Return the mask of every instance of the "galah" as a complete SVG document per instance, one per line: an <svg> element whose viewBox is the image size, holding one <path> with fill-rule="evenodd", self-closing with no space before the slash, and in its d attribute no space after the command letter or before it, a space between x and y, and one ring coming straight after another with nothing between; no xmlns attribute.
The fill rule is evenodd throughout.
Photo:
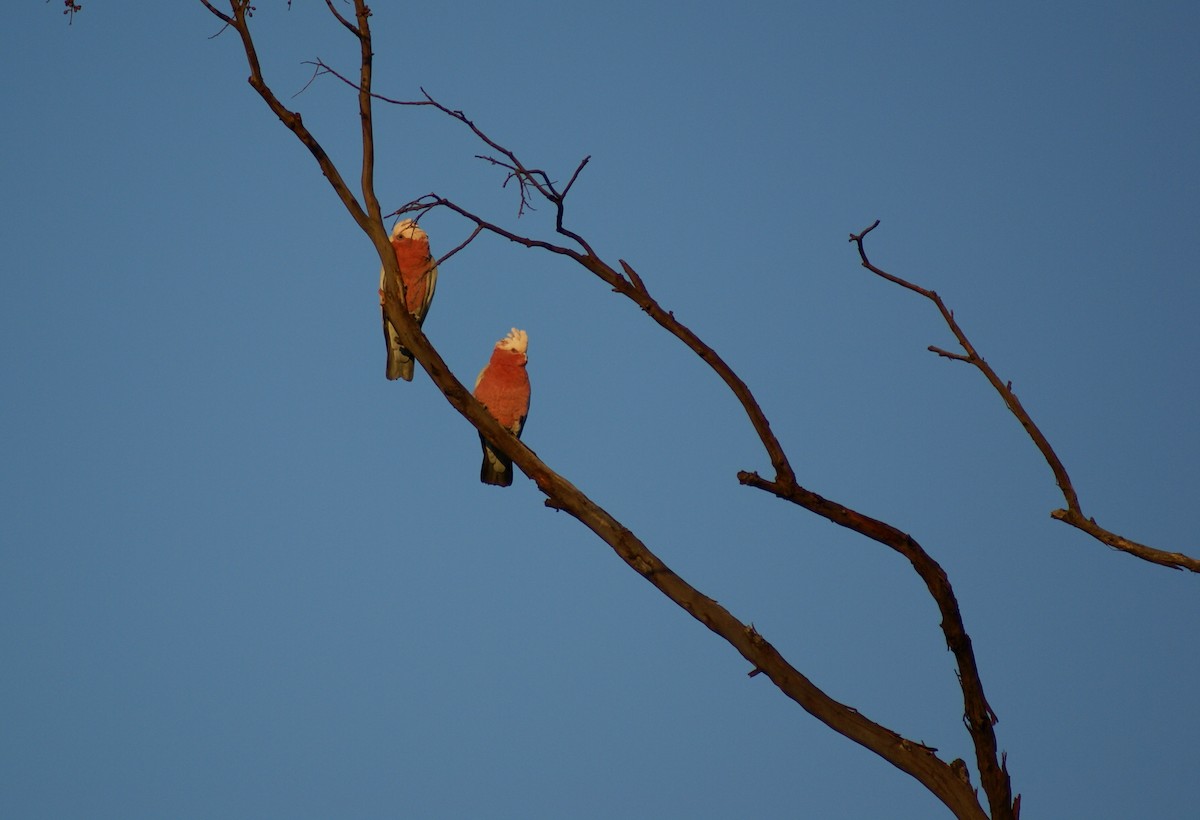
<svg viewBox="0 0 1200 820"><path fill-rule="evenodd" d="M394 248L404 289L406 306L419 325L423 324L435 291L438 272L435 261L431 256L428 235L416 222L410 219L398 220L391 231L391 243ZM387 318L386 309L382 309L383 330L387 347L386 379L391 380L402 379L412 381L415 366L410 351L403 347L396 329ZM380 277L380 304L384 304L385 271L381 266Z"/></svg>
<svg viewBox="0 0 1200 820"><path fill-rule="evenodd" d="M530 398L530 384L526 370L528 338L526 331L513 328L508 335L495 344L490 360L480 373L474 386L474 395L502 425L519 438L528 413ZM493 447L481 433L480 438L483 450L481 481L486 484L510 486L513 480L512 461Z"/></svg>

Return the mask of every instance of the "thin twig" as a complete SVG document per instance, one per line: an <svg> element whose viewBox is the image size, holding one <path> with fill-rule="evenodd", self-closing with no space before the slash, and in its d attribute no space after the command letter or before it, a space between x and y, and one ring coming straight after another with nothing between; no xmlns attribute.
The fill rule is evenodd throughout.
<svg viewBox="0 0 1200 820"><path fill-rule="evenodd" d="M483 228L477 225L465 240L441 257L435 262L436 266L442 266L449 259L463 249L482 233Z"/></svg>
<svg viewBox="0 0 1200 820"><path fill-rule="evenodd" d="M331 14L348 30L356 37L360 37L362 32L338 12L331 0L325 0L326 5Z"/></svg>
<svg viewBox="0 0 1200 820"><path fill-rule="evenodd" d="M199 0L210 12L223 21L225 25L222 27L221 31L233 24L233 19L219 10L212 6L208 0ZM211 35L214 37L218 35Z"/></svg>

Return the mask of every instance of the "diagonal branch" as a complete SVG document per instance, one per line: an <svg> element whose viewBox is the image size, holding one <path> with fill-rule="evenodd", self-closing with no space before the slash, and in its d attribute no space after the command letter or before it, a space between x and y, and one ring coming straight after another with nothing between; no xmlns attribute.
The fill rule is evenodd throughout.
<svg viewBox="0 0 1200 820"><path fill-rule="evenodd" d="M387 233L382 224L380 208L373 186L374 153L370 87L372 51L368 19L371 13L362 0L354 0L358 27L349 26L360 42L361 63L359 105L363 139L363 151L361 177L364 208L350 190L340 172L315 137L304 124L300 113L286 108L265 81L249 25L249 17L253 9L248 0L229 0L232 14L226 15L212 6L208 0L199 0L208 10L238 32L250 72L249 83L281 121L311 153L345 207L361 230L371 239L382 261L386 275L385 291L393 298L403 301L403 284ZM405 318L395 324L403 340L417 325L405 312ZM344 25L347 21L331 8L332 12Z"/></svg>
<svg viewBox="0 0 1200 820"><path fill-rule="evenodd" d="M353 24L348 21L336 8L331 0L325 0L327 8L334 17L338 20L340 24L357 37L361 37L362 32Z"/></svg>
<svg viewBox="0 0 1200 820"><path fill-rule="evenodd" d="M405 206L402 210L426 207L445 207L474 223L477 227L528 248L537 248L571 258L610 286L613 291L631 300L661 326L682 342L706 363L729 388L741 404L765 449L778 475L794 482L795 476L785 451L771 429L769 421L750 389L717 352L649 295L641 279L625 261L620 264L632 274L627 279L593 253L585 242L582 251L523 236L503 228L444 197L431 193Z"/></svg>
<svg viewBox="0 0 1200 820"><path fill-rule="evenodd" d="M435 265L440 267L448 260L462 250L482 233L482 228L476 226L465 240L435 261Z"/></svg>
<svg viewBox="0 0 1200 820"><path fill-rule="evenodd" d="M882 270L870 262L864 246L865 237L881 223L877 220L859 234L850 234L850 241L855 243L863 266L878 276L924 297L934 303L964 353L953 353L931 345L928 349L942 357L967 363L977 368L1001 397L1010 411L1018 420L1051 469L1066 504L1066 509L1054 510L1050 516L1075 527L1113 548L1153 563L1175 569L1186 569L1200 573L1200 560L1181 553L1163 551L1125 538L1105 529L1084 515L1076 492L1065 467L1048 440L1018 399L1009 382L1003 382L993 369L978 353L950 311L937 293Z"/></svg>
<svg viewBox="0 0 1200 820"><path fill-rule="evenodd" d="M217 9L207 0L199 1L227 25L233 27L238 33L241 40L250 72L249 83L283 124L288 127L315 158L322 172L328 179L346 208L359 227L366 231L369 223L366 213L346 185L340 173L323 148L303 123L300 114L289 109L281 102L264 80L256 49L248 25L249 0L230 0L231 15L226 15Z"/></svg>
<svg viewBox="0 0 1200 820"><path fill-rule="evenodd" d="M767 480L752 472L739 472L738 479L745 485L764 490L888 547L908 559L925 584L939 609L943 634L957 664L959 684L964 697L964 721L975 747L977 764L984 790L988 796L993 819L1013 816L1011 784L1003 759L997 760L997 743L993 727L998 720L987 701L970 638L966 630L955 594L944 569L909 535L886 523L862 514L801 487L793 481Z"/></svg>
<svg viewBox="0 0 1200 820"><path fill-rule="evenodd" d="M201 3L214 15L224 22L226 26L232 25L233 19L210 4L209 0L200 0Z"/></svg>
<svg viewBox="0 0 1200 820"><path fill-rule="evenodd" d="M474 222L477 227L528 247L537 247L572 258L632 301L709 364L740 401L775 466L777 479L768 483L752 472L738 474L742 483L764 489L847 528L886 545L908 558L928 589L942 616L941 626L948 647L955 656L964 703L965 722L976 750L976 763L995 818L1007 817L1012 810L1011 783L1003 762L999 760L993 724L997 721L986 699L973 648L950 583L943 569L913 538L890 526L824 498L799 486L781 444L776 440L766 417L750 389L711 347L650 296L642 279L625 260L619 261L628 278L621 276L587 248L582 252L519 236L496 225L442 197L432 194L418 200L425 205L446 207Z"/></svg>
<svg viewBox="0 0 1200 820"><path fill-rule="evenodd" d="M997 720L987 701L974 653L953 589L942 567L911 537L893 527L824 498L799 486L783 452L750 390L715 351L650 297L640 276L625 262L620 263L630 277L626 280L593 255L513 234L452 202L433 194L419 200L426 205L445 207L476 223L476 227L531 248L536 247L570 257L612 286L613 290L634 301L662 326L691 348L718 373L742 403L757 430L761 423L760 436L775 462L776 452L783 467L775 481L766 481L754 473L739 473L741 483L763 489L889 547L906 557L925 583L942 616L941 627L948 646L956 660L960 688L963 694L965 722L976 750L976 763L995 818L1013 817L1011 783L1003 762L999 758L993 725Z"/></svg>
<svg viewBox="0 0 1200 820"><path fill-rule="evenodd" d="M960 818L986 817L970 785L961 778L955 768L937 758L934 750L906 739L831 698L784 659L752 626L745 624L672 571L642 541L502 427L453 374L406 309L395 287L386 289L385 309L388 319L399 329L402 340L452 406L529 477L546 496L546 506L566 511L610 546L622 560L699 622L724 639L786 695L823 723L871 750L922 783ZM413 202L403 210L444 206L475 222L476 228L461 249L484 229L522 244L569 256L633 301L696 352L726 381L750 414L786 486L795 485L791 467L748 388L713 350L650 297L638 275L624 262L627 279L597 257L584 240L562 226L562 197L547 176L539 180L513 157L514 163L543 197L557 197L559 233L575 240L584 252L518 236L485 221L449 201L432 195ZM392 281L399 279L394 255L385 235L377 207L365 213L320 146L303 125L299 115L285 108L264 83L246 18L247 0L231 0L233 25L241 37L251 71L251 84L277 116L309 149L351 215L372 240ZM369 20L363 0L355 2L360 41L364 46L360 100L369 100ZM365 158L371 136L370 118L364 114L364 197L371 198L370 167ZM1007 810L993 813L994 820L1013 816ZM982 722L992 720L988 710Z"/></svg>
<svg viewBox="0 0 1200 820"><path fill-rule="evenodd" d="M431 107L467 126L479 140L507 159L507 162L490 156L476 155L481 159L508 170L510 179L515 178L518 182L520 194L519 216L532 206L529 193L531 189L556 207L556 232L577 242L589 255L595 255L591 247L583 237L564 226L565 206L565 197L591 159L585 156L578 165L563 190L559 192L547 173L539 169L526 167L514 153L491 138L460 110L452 109L433 98L425 89L421 88L423 100L400 100L372 92L368 94L370 98L398 106ZM315 67L314 79L319 75L329 74L362 93L362 84L354 82L319 59L305 62Z"/></svg>

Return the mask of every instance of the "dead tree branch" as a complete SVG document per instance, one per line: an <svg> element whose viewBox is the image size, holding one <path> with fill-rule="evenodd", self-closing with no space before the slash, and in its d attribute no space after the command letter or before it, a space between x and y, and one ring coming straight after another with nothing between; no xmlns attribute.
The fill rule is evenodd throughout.
<svg viewBox="0 0 1200 820"><path fill-rule="evenodd" d="M1124 538L1098 525L1094 519L1085 517L1067 470L1048 440L1018 399L1010 383L1002 381L990 365L981 357L941 298L935 291L927 289L880 269L869 260L864 244L865 237L881 223L877 220L858 234L851 234L849 240L856 244L862 266L878 276L926 298L934 304L964 352L953 353L932 345L927 348L942 357L970 364L978 369L1001 397L1010 411L1020 423L1049 466L1066 504L1066 509L1052 510L1051 517L1071 525L1113 548L1162 566L1200 572L1200 560L1181 553L1164 551Z"/></svg>
<svg viewBox="0 0 1200 820"><path fill-rule="evenodd" d="M737 477L742 484L766 491L892 549L907 559L925 584L942 617L941 624L948 648L954 656L958 669L958 678L964 701L964 720L976 752L976 763L984 790L989 800L992 818L1013 817L1011 783L1003 759L997 759L997 742L993 727L998 720L987 701L970 637L966 631L956 597L945 570L909 535L886 523L862 514L810 491L793 481L767 480L752 472L740 472Z"/></svg>
<svg viewBox="0 0 1200 820"><path fill-rule="evenodd" d="M264 81L248 23L248 0L230 0L231 15L225 15L201 0L216 16L238 31L251 72L250 84L286 127L307 147L352 217L374 243L390 283L385 289L385 311L406 344L450 405L533 480L552 508L566 511L610 546L625 563L694 618L729 643L756 671L766 675L782 692L823 723L913 776L960 818L986 818L973 789L951 765L939 759L933 749L904 738L832 698L786 661L762 635L674 573L641 540L507 431L468 392L410 316L395 283L399 277L372 186L373 162L372 100L381 98L370 91L371 67L369 12L363 0L355 0L355 25L338 15L338 21L360 41L360 77L357 85L363 140L362 192L365 208L354 196L300 116L282 104ZM505 160L499 160L522 187L522 195L539 196L556 206L556 231L578 246L579 250L513 234L443 198L431 194L407 205L401 211L444 207L475 223L475 231L453 254L484 230L527 246L570 257L634 303L706 361L741 402L777 470L774 482L744 480L804 506L830 505L825 517L863 531L907 555L928 576L931 591L954 604L945 608L957 617L957 607L944 572L905 534L834 504L798 487L788 459L751 391L714 350L650 297L640 276L622 261L623 276L597 256L585 239L563 225L565 197L588 161L583 159L561 192L547 173L524 165L514 154L490 139L464 115L441 105L426 94L425 103L462 122ZM946 637L959 660L970 727L994 820L1015 817L1003 763L995 762L994 718L979 685L969 640L956 617Z"/></svg>
<svg viewBox="0 0 1200 820"><path fill-rule="evenodd" d="M642 279L627 262L619 261L627 276L621 276L581 241L578 250L515 234L449 200L431 193L402 208L444 207L473 222L477 228L530 248L537 248L568 257L592 272L619 294L624 295L706 362L738 398L776 469L775 481L765 481L753 473L739 473L741 483L768 491L894 549L910 561L939 607L946 644L955 656L964 700L964 718L976 750L976 761L994 818L1012 817L1011 781L999 756L993 726L997 720L986 699L972 647L954 592L943 569L914 539L899 530L804 489L797 482L786 455L751 390L711 347L650 296ZM560 226L565 195L552 198L543 193L559 210L559 233L575 240L578 235ZM486 141L512 159L513 167L525 168L512 152L486 137ZM435 107L447 113L450 109L439 104ZM471 130L482 133L472 122Z"/></svg>

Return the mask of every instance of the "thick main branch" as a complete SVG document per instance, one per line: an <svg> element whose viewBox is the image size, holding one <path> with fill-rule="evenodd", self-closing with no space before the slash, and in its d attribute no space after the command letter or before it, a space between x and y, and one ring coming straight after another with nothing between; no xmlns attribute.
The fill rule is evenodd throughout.
<svg viewBox="0 0 1200 820"><path fill-rule="evenodd" d="M827 695L784 659L768 641L712 599L704 595L667 567L639 538L567 480L548 467L536 454L501 426L453 374L408 313L394 288L387 288L385 306L386 315L449 404L530 477L547 497L546 505L568 512L610 546L622 560L699 622L724 639L785 694L826 725L871 750L921 782L959 818L985 818L972 789L951 766L938 759L933 750L898 735ZM225 16L203 0L202 3L239 32L251 71L250 83L284 124L309 149L352 217L371 239L390 278L398 279L395 258L383 228L377 205L371 207L372 192L370 152L373 142L370 112L370 53L369 14L362 0L355 0L356 26L338 16L345 27L354 28L362 46L359 95L364 141L363 192L369 206L364 211L298 114L283 106L264 81L247 22L246 0L231 0L232 16ZM779 473L791 480L791 467L747 387L716 353L651 299L637 274L623 262L628 279L597 258L583 239L562 226L562 198L578 176L578 170L561 194L541 173L514 162L514 169L542 195L557 203L559 232L583 247L583 253L542 243L545 248L565 252L629 298L687 344L717 371L747 407Z"/></svg>

